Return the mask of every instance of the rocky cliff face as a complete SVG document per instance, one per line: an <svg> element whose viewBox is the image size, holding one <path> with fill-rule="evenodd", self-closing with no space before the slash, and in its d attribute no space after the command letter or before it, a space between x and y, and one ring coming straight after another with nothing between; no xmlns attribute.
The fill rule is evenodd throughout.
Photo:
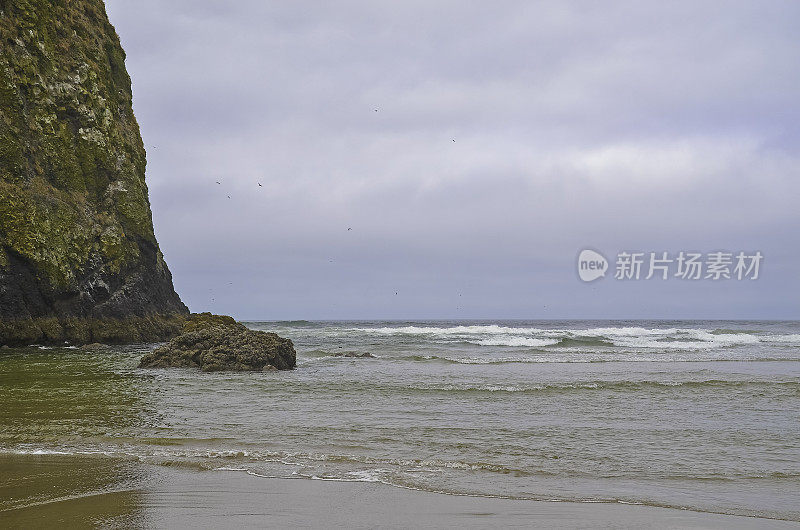
<svg viewBox="0 0 800 530"><path fill-rule="evenodd" d="M109 23L102 0L0 0L0 344L71 341L75 342L161 340L174 333L187 310L173 289L172 278L155 239L145 179L145 150L132 109L131 82L124 65L125 56L114 28Z"/></svg>

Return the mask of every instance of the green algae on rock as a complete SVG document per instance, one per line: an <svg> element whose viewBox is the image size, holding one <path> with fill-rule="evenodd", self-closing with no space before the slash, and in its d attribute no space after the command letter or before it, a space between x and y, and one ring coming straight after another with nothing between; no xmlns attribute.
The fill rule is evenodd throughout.
<svg viewBox="0 0 800 530"><path fill-rule="evenodd" d="M6 345L17 346L32 344L46 344L57 345L67 343L80 345L93 343L116 344L160 342L166 341L181 331L185 316L180 314L133 316L122 318L66 317L59 318L51 317L28 319L0 319L0 336Z"/></svg>
<svg viewBox="0 0 800 530"><path fill-rule="evenodd" d="M101 0L0 0L0 344L71 342L125 342L165 340L179 330L187 309L174 290L171 276L155 238L145 178L145 150L132 108L131 82L124 65L125 55Z"/></svg>
<svg viewBox="0 0 800 530"><path fill-rule="evenodd" d="M296 365L296 354L292 341L267 332L251 330L230 317L203 313L188 316L184 324L182 333L164 345L147 354L142 358L139 366L143 368L198 367L204 372L221 371L261 371L293 369Z"/></svg>

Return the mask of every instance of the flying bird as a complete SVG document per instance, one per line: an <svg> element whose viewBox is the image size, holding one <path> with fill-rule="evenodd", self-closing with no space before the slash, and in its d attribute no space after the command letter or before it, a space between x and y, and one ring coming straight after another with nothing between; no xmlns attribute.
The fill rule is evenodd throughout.
<svg viewBox="0 0 800 530"><path fill-rule="evenodd" d="M259 181L258 186L261 187L262 187L262 185Z"/></svg>
<svg viewBox="0 0 800 530"><path fill-rule="evenodd" d="M353 229L350 227L348 227L347 230L350 231Z"/></svg>
<svg viewBox="0 0 800 530"><path fill-rule="evenodd" d="M216 181L216 184L219 184L217 185L222 184L218 181Z"/></svg>
<svg viewBox="0 0 800 530"><path fill-rule="evenodd" d="M231 199L231 196L229 195L226 196L228 197L226 198Z"/></svg>

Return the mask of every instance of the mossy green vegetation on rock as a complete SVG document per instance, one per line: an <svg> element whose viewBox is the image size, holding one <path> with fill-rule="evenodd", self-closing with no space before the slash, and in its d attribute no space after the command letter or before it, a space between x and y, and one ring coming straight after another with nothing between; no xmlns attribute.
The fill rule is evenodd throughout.
<svg viewBox="0 0 800 530"><path fill-rule="evenodd" d="M132 322L150 322L151 337L141 330L134 330L130 339L160 340L162 327L152 323L160 319L168 329L173 316L189 312L173 289L172 278L155 239L145 177L145 150L132 109L131 82L124 65L125 56L114 28L109 23L102 0L0 0L0 343L47 342L53 337L91 336L96 341L116 334L99 329L119 323L121 335ZM67 319L81 319L81 326L68 326Z"/></svg>
<svg viewBox="0 0 800 530"><path fill-rule="evenodd" d="M197 367L206 372L221 371L261 371L293 369L296 365L296 353L291 340L280 337L273 333L251 330L229 317L204 313L192 315L186 319L181 334L142 358L140 364L142 368Z"/></svg>
<svg viewBox="0 0 800 530"><path fill-rule="evenodd" d="M60 345L65 343L82 345L94 343L115 344L161 342L168 340L181 331L185 316L175 313L164 315L133 316L122 318L67 317L51 317L28 319L14 319L0 320L0 337L3 337L4 345L17 346L32 344L41 344Z"/></svg>

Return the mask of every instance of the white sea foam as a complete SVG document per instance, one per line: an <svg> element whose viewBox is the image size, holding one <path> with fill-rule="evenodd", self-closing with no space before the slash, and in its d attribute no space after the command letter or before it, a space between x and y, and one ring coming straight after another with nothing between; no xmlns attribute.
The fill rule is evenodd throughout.
<svg viewBox="0 0 800 530"><path fill-rule="evenodd" d="M675 334L678 330L675 328L653 329L638 327L606 327L604 328L593 328L582 330L570 330L577 336L602 337L629 336L663 336Z"/></svg>
<svg viewBox="0 0 800 530"><path fill-rule="evenodd" d="M500 385L450 385L416 386L408 387L417 390L450 391L474 391L497 392L523 392L531 388L536 389L540 389L545 388L534 385L531 387L521 387L508 385L504 386Z"/></svg>
<svg viewBox="0 0 800 530"><path fill-rule="evenodd" d="M504 334L533 334L542 332L543 330L536 328L524 328L510 327L495 325L478 325L474 326L432 327L407 326L401 327L359 328L353 328L353 331L364 333L368 333L388 335L439 335L443 336L458 335L481 335Z"/></svg>
<svg viewBox="0 0 800 530"><path fill-rule="evenodd" d="M365 470L351 471L347 473L347 477L359 482L384 482L386 476L389 471L385 469L371 469Z"/></svg>
<svg viewBox="0 0 800 530"><path fill-rule="evenodd" d="M661 337L636 335L612 337L614 345L623 347L644 348L654 348L674 350L699 350L750 344L755 344L761 341L756 335L742 333L720 334L714 334L710 330L700 329L676 330L668 336ZM689 340L666 340L676 338Z"/></svg>
<svg viewBox="0 0 800 530"><path fill-rule="evenodd" d="M561 341L557 339L543 339L513 336L512 336L507 337L477 340L468 340L469 343L485 346L497 346L520 347L543 347L557 344Z"/></svg>
<svg viewBox="0 0 800 530"><path fill-rule="evenodd" d="M478 390L493 392L517 392L524 391L524 389L519 387L509 386L500 386L489 385L481 387L477 387Z"/></svg>
<svg viewBox="0 0 800 530"><path fill-rule="evenodd" d="M614 346L633 348L653 348L673 350L698 350L709 349L722 346L722 343L716 343L709 341L662 341L637 338L632 338L623 340L614 340Z"/></svg>
<svg viewBox="0 0 800 530"><path fill-rule="evenodd" d="M23 450L25 449L17 451L18 454L39 455L66 455L85 454L85 452L73 451L43 449Z"/></svg>
<svg viewBox="0 0 800 530"><path fill-rule="evenodd" d="M516 356L514 357L483 357L479 358L473 357L467 358L449 357L445 357L446 360L461 364L488 364L511 363L527 363L548 362L552 362L551 360L532 358L533 357Z"/></svg>
<svg viewBox="0 0 800 530"><path fill-rule="evenodd" d="M761 339L766 342L791 343L800 343L800 334L789 334L787 335L780 335L766 336Z"/></svg>

